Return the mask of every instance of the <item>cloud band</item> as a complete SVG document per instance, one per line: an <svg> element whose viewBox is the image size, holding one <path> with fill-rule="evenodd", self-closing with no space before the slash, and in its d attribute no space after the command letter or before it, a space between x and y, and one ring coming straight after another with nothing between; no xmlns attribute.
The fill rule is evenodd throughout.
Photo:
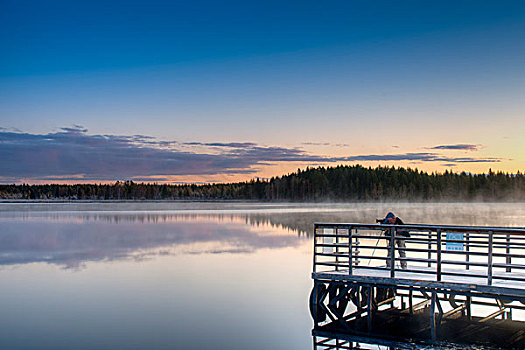
<svg viewBox="0 0 525 350"><path fill-rule="evenodd" d="M173 141L163 141L149 136L139 135L126 136L110 135L92 135L82 126L75 125L74 127L61 129L57 132L45 134L31 134L0 129L0 176L4 181L28 178L44 180L74 180L111 181L119 179L144 179L148 178L163 179L167 176L178 176L230 174L253 174L257 171L256 167L276 163L299 162L311 164L327 164L339 162L397 161L438 162L450 164L473 163L488 163L501 162L500 158L446 157L433 152L416 153L356 155L343 157L336 157L310 154L300 148L268 147L249 142L213 143L196 142L180 143ZM200 151L189 151L187 146L198 146ZM444 149L445 146L437 146L433 149Z"/></svg>

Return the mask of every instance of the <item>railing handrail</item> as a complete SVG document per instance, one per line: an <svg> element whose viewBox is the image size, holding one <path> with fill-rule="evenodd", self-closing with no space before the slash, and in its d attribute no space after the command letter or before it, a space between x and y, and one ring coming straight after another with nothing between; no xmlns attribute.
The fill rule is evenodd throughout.
<svg viewBox="0 0 525 350"><path fill-rule="evenodd" d="M521 234L525 235L525 227L515 227L481 226L444 225L414 224L393 225L389 224L374 224L352 223L335 223L317 222L313 224L317 227L328 226L332 227L337 226L341 227L345 226L357 228L366 228L375 229L394 228L418 230L429 230L436 231L439 229L447 231L477 232L487 232L492 231L496 233L508 233Z"/></svg>
<svg viewBox="0 0 525 350"><path fill-rule="evenodd" d="M492 285L494 279L503 280L513 280L525 282L525 276L521 273L511 276L501 276L502 269L509 273L514 269L525 270L525 227L508 227L408 224L401 225L348 223L315 223L313 265L315 273L317 265L334 267L336 271L347 270L349 275L353 274L354 267L362 269L377 269L390 271L390 278L394 278L397 271L407 270L407 261L415 264L408 271L435 275L438 282L445 276L486 277L488 286ZM368 239L387 240L387 247L370 244L363 245L363 249L374 249L371 254L359 254L360 238ZM377 262L385 258L386 266L358 266L360 257ZM441 266L465 266L461 269L443 270ZM428 253L426 258L406 255L411 252L418 254ZM371 233L359 234L358 230L377 231L378 235ZM377 249L381 253L388 252L387 257L374 255ZM479 268L485 269L486 276L479 276ZM404 231L409 231L410 235L397 235ZM396 262L401 262L401 269L396 268ZM317 247L321 247L327 251L318 252ZM421 267L432 268L421 271ZM388 231L397 233L388 235ZM394 257L399 251L399 258ZM324 239L318 243L318 238ZM471 265L476 269L470 270ZM332 229L326 233L325 229ZM459 238L452 235L459 234ZM486 257L484 262L482 257Z"/></svg>

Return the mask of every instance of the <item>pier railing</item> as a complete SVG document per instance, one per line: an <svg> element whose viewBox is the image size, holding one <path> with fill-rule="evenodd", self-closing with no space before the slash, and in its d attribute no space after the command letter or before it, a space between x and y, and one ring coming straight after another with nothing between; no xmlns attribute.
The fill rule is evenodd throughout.
<svg viewBox="0 0 525 350"><path fill-rule="evenodd" d="M422 225L398 225L339 223L315 223L314 235L313 272L332 272L351 275L358 270L380 271L379 275L383 276L387 271L390 278L406 277L408 273L415 273L414 278L436 281L465 282L468 276L468 281L490 286L505 281L521 284L525 282L525 228Z"/></svg>

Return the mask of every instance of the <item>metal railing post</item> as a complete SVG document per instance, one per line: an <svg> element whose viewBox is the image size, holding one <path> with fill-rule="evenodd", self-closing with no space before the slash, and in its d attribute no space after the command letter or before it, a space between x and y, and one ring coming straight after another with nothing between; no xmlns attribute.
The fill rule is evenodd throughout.
<svg viewBox="0 0 525 350"><path fill-rule="evenodd" d="M470 235L468 231L466 234L466 270L469 270L470 268L470 253L469 255L470 247Z"/></svg>
<svg viewBox="0 0 525 350"><path fill-rule="evenodd" d="M353 248L352 243L353 239L352 230L352 226L348 226L349 238L349 275L352 275L353 273Z"/></svg>
<svg viewBox="0 0 525 350"><path fill-rule="evenodd" d="M393 278L394 278L395 274L395 243L394 245L395 239L395 233L396 233L394 228L391 228L390 231L391 235L390 236L390 250L391 254L390 259L390 277Z"/></svg>
<svg viewBox="0 0 525 350"><path fill-rule="evenodd" d="M317 231L318 227L317 224L314 224L314 233L313 237L314 241L313 258L313 271L315 274L316 270L316 260L317 242Z"/></svg>
<svg viewBox="0 0 525 350"><path fill-rule="evenodd" d="M437 229L437 268L437 281L441 281L441 276L442 268L441 266L442 258L441 254L442 250L441 244L442 246L442 234L441 229Z"/></svg>
<svg viewBox="0 0 525 350"><path fill-rule="evenodd" d="M432 251L432 231L429 231L428 234L428 267L431 267L431 262L432 254L431 249Z"/></svg>
<svg viewBox="0 0 525 350"><path fill-rule="evenodd" d="M506 237L506 263L507 267L506 268L506 272L511 272L511 265L510 246L510 234L507 234Z"/></svg>
<svg viewBox="0 0 525 350"><path fill-rule="evenodd" d="M335 265L336 263L335 270L338 271L339 271L339 232L337 225L334 230L335 234Z"/></svg>
<svg viewBox="0 0 525 350"><path fill-rule="evenodd" d="M492 267L493 259L493 230L489 231L489 238L488 257L488 284L489 286L492 285L492 277L493 271Z"/></svg>

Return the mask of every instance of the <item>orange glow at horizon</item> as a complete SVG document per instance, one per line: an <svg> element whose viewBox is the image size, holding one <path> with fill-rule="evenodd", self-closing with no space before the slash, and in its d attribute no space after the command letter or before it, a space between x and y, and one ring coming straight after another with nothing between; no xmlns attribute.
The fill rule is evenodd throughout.
<svg viewBox="0 0 525 350"><path fill-rule="evenodd" d="M518 162L511 160L504 160L498 163L478 163L464 164L464 166L443 166L421 162L400 161L394 162L380 162L376 161L360 162L322 163L311 164L300 162L277 163L255 167L254 172L249 174L226 174L204 175L161 175L141 176L139 181L132 178L115 180L87 180L82 178L82 175L78 175L66 176L69 178L74 177L74 180L59 180L55 176L53 180L25 178L13 183L22 184L22 183L39 185L42 184L64 184L68 185L81 184L113 184L117 181L126 181L130 180L137 183L178 184L203 184L244 182L258 179L267 180L273 177L278 177L297 172L298 168L302 171L307 168L328 167L336 167L340 165L348 166L359 165L366 167L399 167L415 169L430 173L434 172L441 173L447 171L457 173L465 172L476 174L487 174L490 170L494 172L502 172L512 174L521 173L525 173L525 162ZM150 181L146 180L149 178L153 179ZM165 178L165 180L158 180L161 178Z"/></svg>

